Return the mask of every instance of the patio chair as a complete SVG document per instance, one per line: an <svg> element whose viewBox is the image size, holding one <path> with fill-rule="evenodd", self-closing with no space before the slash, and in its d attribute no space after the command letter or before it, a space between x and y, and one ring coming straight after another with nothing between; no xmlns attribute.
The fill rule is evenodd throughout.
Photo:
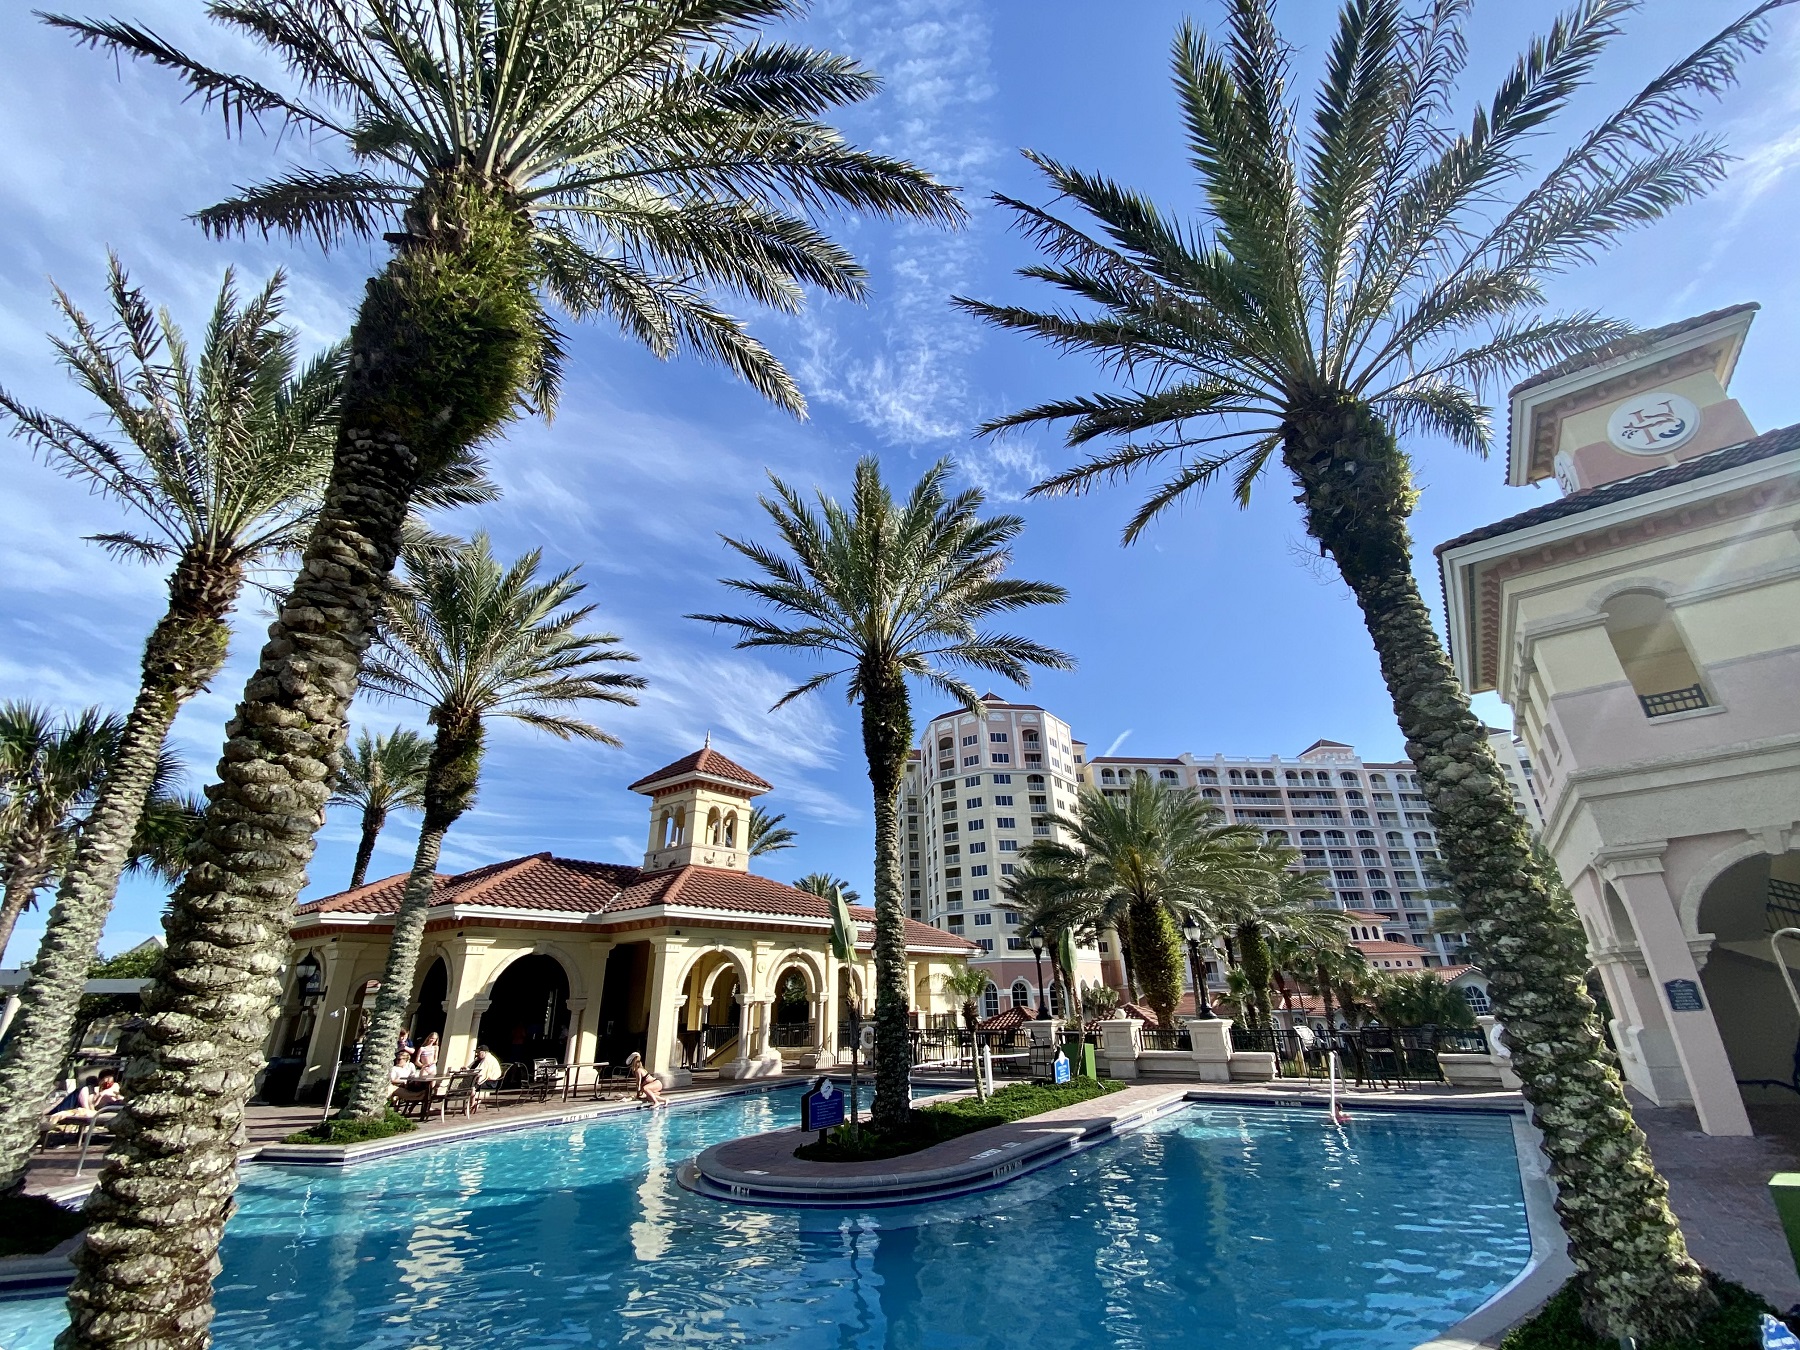
<svg viewBox="0 0 1800 1350"><path fill-rule="evenodd" d="M397 1084L391 1100L394 1110L405 1116L412 1107L417 1109L418 1118L422 1121L428 1118L430 1105L433 1099L435 1084L430 1082L415 1083L410 1081Z"/></svg>
<svg viewBox="0 0 1800 1350"><path fill-rule="evenodd" d="M460 1106L463 1116L469 1116L472 1111L478 1076L474 1071L460 1071L450 1075L443 1085L443 1090L436 1100L439 1119L445 1119L451 1106Z"/></svg>
<svg viewBox="0 0 1800 1350"><path fill-rule="evenodd" d="M559 1061L547 1058L532 1061L529 1087L536 1100L541 1102L547 1100L551 1092L560 1088L565 1071L564 1067Z"/></svg>

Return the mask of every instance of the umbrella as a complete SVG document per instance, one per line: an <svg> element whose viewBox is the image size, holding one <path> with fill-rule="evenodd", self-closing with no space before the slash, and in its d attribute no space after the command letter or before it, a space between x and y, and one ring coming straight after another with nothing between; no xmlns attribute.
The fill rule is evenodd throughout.
<svg viewBox="0 0 1800 1350"><path fill-rule="evenodd" d="M1066 981L1072 983L1075 977L1077 954L1072 928L1065 928L1058 932L1056 946L1057 960L1061 967Z"/></svg>
<svg viewBox="0 0 1800 1350"><path fill-rule="evenodd" d="M855 950L856 927L850 913L849 907L843 898L841 887L834 887L828 902L832 920L831 947L834 955L840 962L849 963L854 960Z"/></svg>

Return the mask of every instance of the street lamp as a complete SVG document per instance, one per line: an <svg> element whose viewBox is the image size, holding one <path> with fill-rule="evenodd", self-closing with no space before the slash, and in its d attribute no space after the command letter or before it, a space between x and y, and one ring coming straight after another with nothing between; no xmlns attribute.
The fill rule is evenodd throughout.
<svg viewBox="0 0 1800 1350"><path fill-rule="evenodd" d="M1038 1019L1044 1020L1050 1017L1043 978L1042 967L1042 958L1046 943L1045 937L1040 927L1033 927L1026 937L1033 953L1036 969L1039 996Z"/></svg>
<svg viewBox="0 0 1800 1350"><path fill-rule="evenodd" d="M1205 930L1196 922L1190 919L1183 927L1183 935L1187 943L1191 975L1195 990L1196 1010L1195 1017L1201 1019L1210 1019L1216 1016L1210 1005L1206 984L1204 963L1200 957L1200 944L1207 935Z"/></svg>

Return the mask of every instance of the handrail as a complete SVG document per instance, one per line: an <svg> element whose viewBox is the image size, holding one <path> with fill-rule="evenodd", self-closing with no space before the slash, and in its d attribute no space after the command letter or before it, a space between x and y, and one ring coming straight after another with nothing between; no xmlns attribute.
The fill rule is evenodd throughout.
<svg viewBox="0 0 1800 1350"><path fill-rule="evenodd" d="M1776 965L1781 974L1797 1012L1800 1013L1800 989L1797 989L1790 969L1782 957L1779 942L1782 937L1800 938L1800 928L1788 927L1776 931L1770 938L1772 953Z"/></svg>

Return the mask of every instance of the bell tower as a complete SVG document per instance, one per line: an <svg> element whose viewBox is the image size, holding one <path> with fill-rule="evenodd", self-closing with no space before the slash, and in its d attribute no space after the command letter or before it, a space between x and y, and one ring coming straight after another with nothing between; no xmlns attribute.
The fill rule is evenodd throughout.
<svg viewBox="0 0 1800 1350"><path fill-rule="evenodd" d="M646 873L693 865L749 872L748 831L752 798L772 790L772 785L710 747L710 734L705 747L631 784L630 789L650 797L650 830L643 867Z"/></svg>

